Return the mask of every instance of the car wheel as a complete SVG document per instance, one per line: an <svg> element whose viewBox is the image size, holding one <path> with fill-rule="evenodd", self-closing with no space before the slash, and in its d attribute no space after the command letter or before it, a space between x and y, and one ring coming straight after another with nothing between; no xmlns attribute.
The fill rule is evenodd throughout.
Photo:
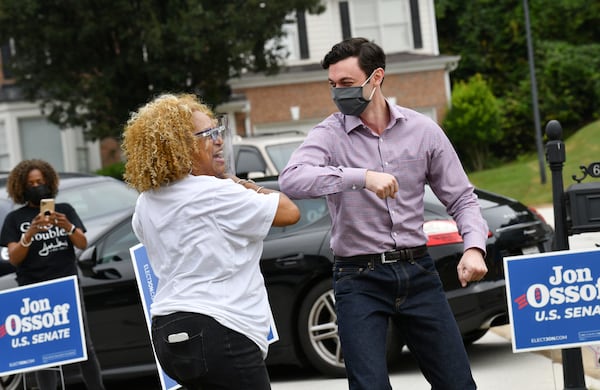
<svg viewBox="0 0 600 390"><path fill-rule="evenodd" d="M307 294L300 308L298 326L300 344L305 356L310 364L323 374L334 377L344 377L346 373L338 334L337 317L335 311L335 299L331 280L327 279L320 282Z"/></svg>
<svg viewBox="0 0 600 390"><path fill-rule="evenodd" d="M0 376L0 390L12 390L23 389L23 385L22 382L23 378L23 374L19 373L11 375L4 376Z"/></svg>
<svg viewBox="0 0 600 390"><path fill-rule="evenodd" d="M489 329L478 329L473 331L472 331L464 335L463 336L463 342L465 346L468 346L472 344L481 338L487 333Z"/></svg>

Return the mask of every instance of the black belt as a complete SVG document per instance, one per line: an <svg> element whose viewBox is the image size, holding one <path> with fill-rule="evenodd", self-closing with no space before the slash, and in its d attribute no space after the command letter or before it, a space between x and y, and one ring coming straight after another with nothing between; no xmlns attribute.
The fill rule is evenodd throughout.
<svg viewBox="0 0 600 390"><path fill-rule="evenodd" d="M416 247L399 249L392 251L377 254L359 255L347 257L335 256L335 261L348 262L380 262L384 264L387 263L394 263L398 261L411 261L423 257L427 254L427 246L425 245Z"/></svg>

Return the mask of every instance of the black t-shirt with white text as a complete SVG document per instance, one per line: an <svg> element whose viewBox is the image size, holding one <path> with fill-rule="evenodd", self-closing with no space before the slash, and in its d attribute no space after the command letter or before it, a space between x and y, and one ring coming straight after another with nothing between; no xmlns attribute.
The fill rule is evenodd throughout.
<svg viewBox="0 0 600 390"><path fill-rule="evenodd" d="M60 227L52 226L48 231L36 233L26 256L24 260L16 268L18 285L24 285L73 275L77 275L76 261L74 247L66 231ZM40 211L36 208L26 205L9 213L6 217L0 235L0 245L7 246L11 242L19 242L23 233L27 231L31 222ZM65 214L67 219L73 224L85 232L86 230L82 222L72 206L66 203L59 203L54 206L57 212Z"/></svg>

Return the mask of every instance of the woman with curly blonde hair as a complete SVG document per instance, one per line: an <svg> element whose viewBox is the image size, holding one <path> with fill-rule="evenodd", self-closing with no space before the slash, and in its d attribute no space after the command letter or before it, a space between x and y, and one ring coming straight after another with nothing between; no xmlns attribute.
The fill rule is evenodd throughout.
<svg viewBox="0 0 600 390"><path fill-rule="evenodd" d="M152 101L131 116L127 126L123 148L127 156L125 179L128 183L140 192L155 189L188 176L193 168L194 156L202 145L196 142L192 131L192 112L204 113L210 120L214 120L214 114L207 106L199 102L194 95L187 94L175 95L165 94Z"/></svg>
<svg viewBox="0 0 600 390"><path fill-rule="evenodd" d="M271 313L263 278L259 266L264 239L272 225L283 226L296 223L300 216L298 208L284 195L226 173L223 134L226 129L207 106L191 94L162 94L133 113L124 130L123 148L127 157L125 181L140 192L132 221L134 232L146 249L150 263L159 281L151 308L152 324L152 339L158 359L166 373L188 389L270 389L269 378L264 362L267 352Z"/></svg>

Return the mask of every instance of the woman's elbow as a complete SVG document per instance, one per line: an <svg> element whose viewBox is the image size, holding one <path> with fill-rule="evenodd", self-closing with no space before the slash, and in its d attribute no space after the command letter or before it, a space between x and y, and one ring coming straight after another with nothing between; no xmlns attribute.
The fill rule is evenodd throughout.
<svg viewBox="0 0 600 390"><path fill-rule="evenodd" d="M301 215L300 211L298 207L294 205L294 207L293 211L290 211L290 216L289 214L290 220L290 225L293 224L297 223L300 219L301 217Z"/></svg>
<svg viewBox="0 0 600 390"><path fill-rule="evenodd" d="M301 216L300 211L296 205L293 202L289 201L289 203L282 207L280 206L278 209L273 222L273 226L280 226L278 227L292 225L298 222Z"/></svg>

